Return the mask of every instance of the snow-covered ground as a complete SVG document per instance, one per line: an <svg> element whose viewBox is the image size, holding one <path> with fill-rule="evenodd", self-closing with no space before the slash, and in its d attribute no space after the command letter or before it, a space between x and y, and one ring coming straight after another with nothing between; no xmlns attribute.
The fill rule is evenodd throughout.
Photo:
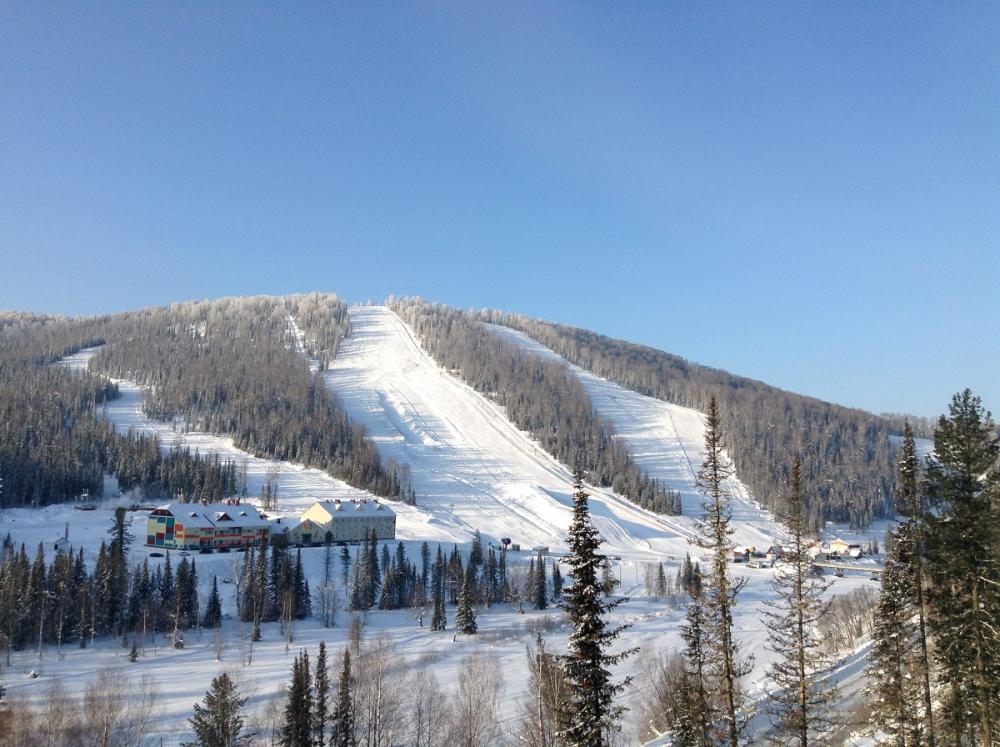
<svg viewBox="0 0 1000 747"><path fill-rule="evenodd" d="M520 332L505 326L488 324L486 327L502 338L535 355L567 365L576 376L588 394L596 411L614 424L617 434L626 444L635 463L650 476L661 481L681 494L683 516L696 518L702 515L703 499L696 489L697 473L705 457L704 440L705 416L701 412L637 393L570 363L553 351ZM758 505L746 487L736 476L726 482L731 498L732 517L736 523L734 540L738 545L766 547L783 539L786 533L769 512Z"/></svg>
<svg viewBox="0 0 1000 747"><path fill-rule="evenodd" d="M571 476L567 470L510 423L500 409L438 366L424 353L405 324L385 307L359 307L351 310L352 336L344 341L325 378L355 421L365 424L384 458L410 464L419 508L393 505L398 514L397 533L413 558L421 541L466 544L477 527L487 539L508 536L528 549L537 543L564 550L571 503ZM617 671L638 677L622 698L634 707L642 695L641 667L652 651L680 649L679 627L684 611L642 595L643 563L662 560L672 576L685 552L697 558L702 552L687 542L694 530L698 504L692 478L702 457L700 413L646 398L579 372L598 409L613 421L642 467L683 494L685 517L657 517L607 490L592 489L592 511L622 580L622 590L633 597L616 612L616 621L632 624L622 644L642 649ZM150 649L134 664L117 641L99 641L96 650L46 647L40 661L35 652L16 652L7 680L12 697L37 698L56 677L78 691L102 669L112 665L135 677L149 673L161 691L161 711L155 722L153 744L174 745L190 737L187 720L215 674L233 669L253 696L253 709L286 684L295 651L306 646L313 658L321 639L335 652L345 644L347 613L340 612L335 629L323 629L315 619L297 624L295 643L287 650L276 625L265 625L263 641L255 646L252 666L243 666L248 649L233 620L226 623L223 661L216 662L214 637L208 633L189 632L184 650ZM480 635L469 638L421 629L406 611L369 613L365 637L385 633L398 647L401 660L426 662L446 688L452 688L461 658L474 650L498 657L506 679L500 712L511 729L527 679L525 647L534 637L527 625L548 621L547 647L556 653L565 649L567 632L558 611L518 613L505 604L480 612ZM177 443L246 461L250 495L258 494L270 471L279 471L279 512L294 515L315 499L364 495L319 470L249 457L224 436L183 432L182 426L151 421L141 413L142 389L127 381L118 383L122 396L105 410L116 426L158 434L167 446ZM110 498L94 512L82 512L65 505L0 512L0 531L32 549L40 541L50 545L70 522L69 540L93 557L111 522L113 505L130 499ZM765 673L772 656L767 649L762 609L773 602L772 570L733 566L732 572L747 580L733 619L743 652L756 658L746 685L752 699L767 693ZM763 545L782 532L753 502L739 483L734 482L737 541ZM195 555L203 595L214 576L220 579L225 612L233 613L233 564L240 554ZM305 572L314 583L322 576L323 548L303 549ZM831 595L873 584L864 573L832 579ZM844 660L843 682L856 689L862 667L858 658ZM64 365L85 367L93 349L67 359ZM149 550L136 543L130 551L134 562L148 556ZM635 744L635 710L626 730L628 744ZM134 535L141 538L144 514L135 513ZM289 323L303 349L301 334L292 318ZM511 558L511 563L528 562L525 553ZM39 678L24 676L33 669Z"/></svg>
<svg viewBox="0 0 1000 747"><path fill-rule="evenodd" d="M323 629L315 618L296 624L295 641L288 651L276 624L264 625L263 642L254 645L252 665L243 666L248 650L246 635L241 639L236 621L226 621L224 632L225 649L221 662L215 660L215 640L211 632L188 632L184 650L164 649L162 639L134 664L127 661L128 651L116 640L99 641L95 650L47 646L40 660L35 651L15 652L6 679L12 697L40 698L55 678L77 690L110 665L136 680L148 673L160 690L161 711L155 722L152 744L175 745L190 737L187 724L193 704L201 699L213 676L227 670L235 671L253 696L250 708L257 708L287 682L294 653L305 646L314 660L319 640L336 652L345 644L349 614L339 611L334 629ZM448 607L449 630L437 634L419 626L407 611L368 613L365 636L370 639L383 632L397 645L401 660L426 662L446 688L452 687L463 655L476 651L498 657L506 680L501 703L502 718L512 727L526 686L526 646L535 639L530 626L548 623L547 648L556 652L565 650L567 633L558 610L520 614L512 606L502 605L479 611L480 634L473 637L455 636L451 626L455 608ZM636 707L642 695L642 666L655 650L669 651L681 648L679 630L684 610L643 595L643 563L624 559L614 567L622 582L622 590L633 597L616 612L616 621L632 625L621 645L640 647L640 654L628 660L616 673L635 675L635 684L623 696L623 703ZM0 533L10 532L16 542L25 542L30 553L38 541L49 543L61 534L65 521L71 522L70 539L92 559L101 540L106 538L116 500L109 500L93 512L80 512L67 505L9 510L0 514ZM733 574L748 581L735 612L735 627L744 654L755 656L754 672L747 679L748 694L756 700L767 692L765 673L773 655L767 650L762 610L774 600L770 585L772 570L732 567ZM214 576L220 580L224 612L234 612L233 564L243 558L242 554L195 555L203 597ZM849 693L858 689L862 664L851 652L837 677ZM862 586L877 588L864 574L850 574L834 579L830 594L840 594ZM322 576L323 548L302 549L305 572L314 583ZM136 543L130 552L134 563L149 555L149 550ZM405 542L410 557L416 556L419 543ZM636 711L627 717L628 729L635 728ZM667 562L667 574L676 574L677 563ZM146 514L130 514L141 527ZM339 578L340 564L334 559L334 578ZM526 562L528 557L512 557L511 563ZM40 674L36 680L26 675L31 671ZM150 563L164 563L163 559L150 558Z"/></svg>
<svg viewBox="0 0 1000 747"><path fill-rule="evenodd" d="M489 538L510 537L525 548L540 545L563 549L572 507L572 477L568 469L543 450L529 436L512 425L500 408L440 367L425 353L406 324L386 306L368 306L351 308L351 336L344 340L325 377L353 420L364 425L383 456L410 465L418 503L437 522L467 537L478 527ZM610 491L591 487L591 512L611 554L633 559L650 559L683 555L690 550L688 539L695 534L691 522L649 513Z"/></svg>

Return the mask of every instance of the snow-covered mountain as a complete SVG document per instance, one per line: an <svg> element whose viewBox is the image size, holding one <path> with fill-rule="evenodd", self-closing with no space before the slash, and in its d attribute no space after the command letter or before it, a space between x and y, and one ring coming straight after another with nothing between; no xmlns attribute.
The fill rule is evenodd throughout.
<svg viewBox="0 0 1000 747"><path fill-rule="evenodd" d="M353 422L364 426L384 461L406 465L417 497L417 506L395 505L398 537L413 558L423 543L466 546L477 529L491 542L507 536L526 549L544 544L557 558L565 549L572 494L572 471L511 423L503 409L430 358L409 326L387 306L356 306L349 309L350 333L327 366L310 361ZM648 563L663 563L671 576L687 553L698 560L700 498L694 481L704 455L702 413L639 394L570 364L600 415L610 421L641 470L682 494L681 516L658 516L606 488L589 485L593 518L605 541L604 551L615 559L623 591L635 598L620 608L617 619L632 625L627 643L645 652L625 664L621 672L640 676L648 656L678 647L682 609L646 596L642 580ZM278 475L278 513L293 518L314 500L371 496L321 470L251 455L237 447L229 436L188 430L183 423L151 420L142 410L145 391L131 380L117 380L121 395L102 410L118 429L157 434L164 447L179 444L246 464L250 496L258 494L266 479ZM508 681L501 710L506 723L513 723L524 685L525 620L544 620L553 613L518 614L514 609L499 608L480 614L481 635L475 640L459 640L421 628L404 612L371 614L369 636L383 631L397 644L400 657L429 657L440 680L453 677L463 654L486 651L502 663ZM191 705L205 691L212 676L243 659L240 642L218 662L208 639L192 637L184 651L165 651L129 666L158 680L164 706L153 731L169 745L186 738ZM112 498L96 512L76 512L65 505L0 512L0 536L9 532L18 544L50 543L68 521L70 540L93 562L116 499ZM773 600L770 569L741 569L733 571L748 581L734 619L741 644L757 661L746 686L753 699L765 696L768 661L761 611ZM16 666L43 676L10 681L14 695L34 696L56 677L86 681L108 665L123 666L126 651L111 642L91 650L47 654L40 662L25 654ZM764 546L782 542L785 531L756 501L737 474L729 483L737 543ZM272 630L258 646L253 667L240 669L258 705L285 680L292 659L289 650ZM322 639L335 648L344 644L346 627L327 629L311 621L300 625L296 645L312 649ZM226 581L235 575L230 557L214 555L197 557L203 593L214 577ZM489 325L491 332L534 355L567 363L538 342L511 328ZM291 315L287 321L299 356L308 357L308 335ZM837 578L831 593L842 593L872 583L864 576ZM302 550L309 577L319 577L323 549ZM77 370L85 368L97 349L90 347L59 363ZM550 649L564 647L567 630L556 623L548 634ZM138 544L132 548L133 561L145 559L150 551ZM626 704L636 705L641 694L635 687L625 695ZM228 605L232 604L232 586L225 586ZM235 622L229 622L229 634L236 637Z"/></svg>

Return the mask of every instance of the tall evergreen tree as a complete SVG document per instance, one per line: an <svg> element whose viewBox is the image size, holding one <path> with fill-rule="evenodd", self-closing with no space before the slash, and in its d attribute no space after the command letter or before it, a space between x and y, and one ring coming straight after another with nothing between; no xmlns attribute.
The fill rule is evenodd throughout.
<svg viewBox="0 0 1000 747"><path fill-rule="evenodd" d="M785 520L791 539L783 564L776 572L772 582L777 604L764 612L769 634L768 648L777 655L768 672L776 686L770 704L775 741L781 744L805 747L818 742L832 727L831 704L836 696L834 686L825 679L833 666L830 658L823 648L818 626L827 612L828 604L822 599L830 583L812 572L812 560L809 554L808 519L802 488L802 462L796 455L791 468Z"/></svg>
<svg viewBox="0 0 1000 747"><path fill-rule="evenodd" d="M341 670L338 683L337 701L331 719L331 736L330 743L331 747L355 747L355 710L353 698L353 681L351 669L351 660L349 648L345 648L343 653Z"/></svg>
<svg viewBox="0 0 1000 747"><path fill-rule="evenodd" d="M330 716L330 684L326 645L321 640L319 647L315 670L312 721L313 719L313 742L318 747L326 747L326 735L328 723Z"/></svg>
<svg viewBox="0 0 1000 747"><path fill-rule="evenodd" d="M687 582L687 592L690 597L684 622L681 627L681 637L685 644L681 691L678 695L679 708L672 732L675 742L693 747L713 747L712 724L717 713L710 695L708 649L708 623L703 599L700 569L695 564L690 570Z"/></svg>
<svg viewBox="0 0 1000 747"><path fill-rule="evenodd" d="M311 747L313 743L312 694L308 655L304 650L294 661L285 710L281 741L282 747Z"/></svg>
<svg viewBox="0 0 1000 747"><path fill-rule="evenodd" d="M441 548L439 544L436 559L433 569L432 579L433 593L433 607L431 623L431 631L441 631L446 629L447 622L446 617L444 597L444 583L445 567Z"/></svg>
<svg viewBox="0 0 1000 747"><path fill-rule="evenodd" d="M869 657L869 666L866 672L869 682L866 693L872 706L872 722L890 737L895 747L918 747L922 744L919 681L914 676L917 662L916 627L913 622L910 585L906 567L898 559L899 542L887 540L888 549L881 577L881 590L873 621L872 632L873 645Z"/></svg>
<svg viewBox="0 0 1000 747"><path fill-rule="evenodd" d="M199 704L194 704L194 715L190 722L198 740L187 747L236 747L245 743L242 735L243 723L243 712L247 699L237 689L227 673L223 673L213 679L210 689L206 693L203 706Z"/></svg>
<svg viewBox="0 0 1000 747"><path fill-rule="evenodd" d="M308 618L312 614L311 599L308 580L303 570L301 552L301 547L297 551L293 578L294 594L294 604L295 606L294 615L296 619L301 620Z"/></svg>
<svg viewBox="0 0 1000 747"><path fill-rule="evenodd" d="M927 613L927 595L928 573L926 563L926 530L927 514L920 485L920 464L910 423L906 421L897 477L897 508L905 519L893 534L897 546L894 559L905 584L900 591L906 594L896 602L909 602L916 614L917 626L915 633L917 649L915 667L921 684L922 722L919 728L925 736L928 747L936 747L936 734L930 682L931 674L931 663L928 646ZM883 579L883 589L887 586Z"/></svg>
<svg viewBox="0 0 1000 747"><path fill-rule="evenodd" d="M459 596L455 619L456 628L460 633L471 635L477 633L476 615L471 603L472 589L472 580L474 572L473 566L470 564L467 568Z"/></svg>
<svg viewBox="0 0 1000 747"><path fill-rule="evenodd" d="M948 417L941 417L934 435L934 456L928 459L925 485L934 510L929 513L928 552L930 577L930 626L936 642L935 653L945 691L943 727L956 743L961 740L987 747L1000 738L1000 555L998 541L1000 530L1000 455L995 424L979 399L967 389L953 397Z"/></svg>
<svg viewBox="0 0 1000 747"><path fill-rule="evenodd" d="M213 585L207 601L203 624L205 628L217 628L221 623L221 602L218 588L217 577L213 575Z"/></svg>
<svg viewBox="0 0 1000 747"><path fill-rule="evenodd" d="M709 659L712 671L713 687L721 702L718 711L719 722L717 726L722 742L730 747L738 747L746 719L741 714L742 697L738 681L750 671L752 660L741 661L733 630L733 609L738 593L745 584L745 580L735 581L729 578L728 565L734 546L731 535L728 482L733 474L725 454L721 418L715 396L709 400L705 434L706 457L697 477L698 489L705 498L702 546L713 552L704 597L711 628Z"/></svg>
<svg viewBox="0 0 1000 747"><path fill-rule="evenodd" d="M627 686L629 679L619 683L612 682L609 667L620 662L635 650L628 650L613 654L608 651L610 644L620 636L625 627L609 628L605 617L624 600L604 601L598 575L604 556L598 552L602 540L591 522L587 494L583 487L582 474L577 470L574 483L574 509L568 537L569 554L566 560L572 575L572 585L564 591L564 608L573 629L569 639L569 653L562 658L569 694L561 710L560 738L571 747L603 747L609 744L625 709L613 701Z"/></svg>
<svg viewBox="0 0 1000 747"><path fill-rule="evenodd" d="M548 604L548 599L546 577L546 567L541 552L539 552L533 582L532 596L534 605L537 610L541 610L547 608Z"/></svg>

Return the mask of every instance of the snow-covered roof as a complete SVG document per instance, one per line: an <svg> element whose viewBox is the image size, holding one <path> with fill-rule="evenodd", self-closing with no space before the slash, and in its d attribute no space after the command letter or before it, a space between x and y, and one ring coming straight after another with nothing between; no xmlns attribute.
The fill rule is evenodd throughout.
<svg viewBox="0 0 1000 747"><path fill-rule="evenodd" d="M380 515L395 516L394 512L386 504L375 499L366 499L343 501L337 499L332 501L328 500L315 503L312 508L317 506L321 508L332 517L345 514L354 515Z"/></svg>
<svg viewBox="0 0 1000 747"><path fill-rule="evenodd" d="M173 516L181 525L204 528L234 527L255 528L271 527L272 523L253 505L234 502L226 503L185 503L175 502L160 506L153 510L149 516Z"/></svg>

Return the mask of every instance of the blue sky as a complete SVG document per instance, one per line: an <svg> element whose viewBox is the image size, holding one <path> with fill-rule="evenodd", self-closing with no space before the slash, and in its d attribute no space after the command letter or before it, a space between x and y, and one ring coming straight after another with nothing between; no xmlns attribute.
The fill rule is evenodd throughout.
<svg viewBox="0 0 1000 747"><path fill-rule="evenodd" d="M81 315L219 295L329 290L355 301L413 294L460 306L501 308L588 327L801 392L878 411L941 412L954 391L968 385L1000 409L1000 3L423 3L180 3L4 3L0 8L0 307Z"/></svg>

